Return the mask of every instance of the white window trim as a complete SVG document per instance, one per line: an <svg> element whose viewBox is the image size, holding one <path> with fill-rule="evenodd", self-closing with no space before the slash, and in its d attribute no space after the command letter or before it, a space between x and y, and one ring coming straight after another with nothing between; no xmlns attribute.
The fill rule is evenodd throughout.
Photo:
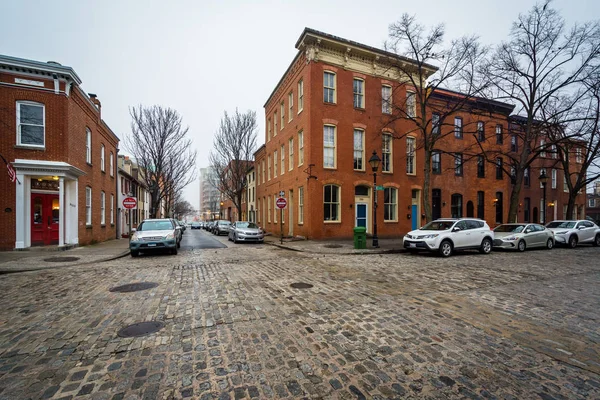
<svg viewBox="0 0 600 400"><path fill-rule="evenodd" d="M304 221L304 188L305 187L301 186L298 191L299 196L298 203L298 225L303 225Z"/></svg>
<svg viewBox="0 0 600 400"><path fill-rule="evenodd" d="M31 147L43 149L45 148L46 141L45 140L46 129L45 116L45 104L36 102L28 101L16 101L16 118L17 140L17 146L27 147ZM32 144L25 144L21 143L21 123L20 121L21 117L21 105L34 106L42 107L43 127L43 132L44 132L42 145Z"/></svg>
<svg viewBox="0 0 600 400"><path fill-rule="evenodd" d="M336 188L337 192L338 202L336 203L326 203L329 204L337 204L337 215L338 219L336 220L324 220L322 221L326 224L337 224L341 223L342 218L341 213L341 186L334 184L327 184L323 186L323 195L322 200L324 205L325 203L325 198L324 200L325 192L325 187L328 186L332 186Z"/></svg>
<svg viewBox="0 0 600 400"><path fill-rule="evenodd" d="M288 106L289 110L288 115L288 122L292 121L293 119L293 106L294 98L293 91L291 91L288 95Z"/></svg>
<svg viewBox="0 0 600 400"><path fill-rule="evenodd" d="M394 169L393 164L393 138L391 134L389 133L383 133L382 136L382 156L381 173L384 174L393 174ZM383 148L384 141L383 137L388 137L389 139L389 170L385 171L383 169L383 162L384 146Z"/></svg>
<svg viewBox="0 0 600 400"><path fill-rule="evenodd" d="M91 226L92 224L92 188L88 187L86 187L86 226Z"/></svg>
<svg viewBox="0 0 600 400"><path fill-rule="evenodd" d="M382 99L382 113L385 114L392 114L392 87L389 85L382 85L382 93L381 91ZM389 89L389 98L385 100L384 92L384 88Z"/></svg>
<svg viewBox="0 0 600 400"><path fill-rule="evenodd" d="M284 129L285 121L285 103L283 99L280 104L280 111L281 115L280 116L281 119L280 124L280 130L282 130Z"/></svg>
<svg viewBox="0 0 600 400"><path fill-rule="evenodd" d="M304 138L303 131L299 131L298 134L298 166L302 166L304 161Z"/></svg>
<svg viewBox="0 0 600 400"><path fill-rule="evenodd" d="M273 139L277 134L277 112L274 112L273 121Z"/></svg>
<svg viewBox="0 0 600 400"><path fill-rule="evenodd" d="M557 171L556 169L552 169L551 172L551 187L552 189L556 189L557 187Z"/></svg>
<svg viewBox="0 0 600 400"><path fill-rule="evenodd" d="M303 100L304 95L303 90L303 79L300 79L298 82L298 109L297 113L300 114L303 110Z"/></svg>
<svg viewBox="0 0 600 400"><path fill-rule="evenodd" d="M393 190L394 196L393 202L391 203L385 203L385 191L384 194L384 209L383 214L384 212L384 222L398 222L398 200L397 202L398 196L398 192L397 188L393 187L387 187L383 189L385 190L386 189ZM385 217L385 210L386 206L391 204L395 205L394 206L394 213L395 219L390 219L386 220Z"/></svg>
<svg viewBox="0 0 600 400"><path fill-rule="evenodd" d="M288 141L288 170L292 172L294 165L294 139L292 136Z"/></svg>
<svg viewBox="0 0 600 400"><path fill-rule="evenodd" d="M407 118L416 118L416 93L412 91L407 90L406 93L406 112ZM413 98L412 103L412 104L409 103L409 99ZM409 106L411 107L409 110Z"/></svg>
<svg viewBox="0 0 600 400"><path fill-rule="evenodd" d="M353 104L354 108L364 109L365 107L365 100L366 84L364 79L355 77L353 79ZM362 82L362 92L355 92L354 89L354 82L357 81ZM357 95L361 96L360 97L360 103L358 106L354 104L354 96L356 96Z"/></svg>
<svg viewBox="0 0 600 400"><path fill-rule="evenodd" d="M413 136L407 136L407 141L406 145L407 156L406 154L407 160L407 172L406 170L407 175L415 176L416 174L416 163L417 159L416 150L416 138ZM412 172L408 172L408 163L409 157L412 157ZM413 142L412 151L412 155L410 154L409 149L409 142Z"/></svg>
<svg viewBox="0 0 600 400"><path fill-rule="evenodd" d="M101 159L101 165L100 165L102 173L103 172L105 172L105 147L102 143L101 145L100 157Z"/></svg>
<svg viewBox="0 0 600 400"><path fill-rule="evenodd" d="M112 193L111 195L110 216L110 224L113 225L114 223L114 196Z"/></svg>
<svg viewBox="0 0 600 400"><path fill-rule="evenodd" d="M267 141L268 143L271 139L272 134L271 127L271 120L272 119L268 118L267 125L267 133L268 131Z"/></svg>
<svg viewBox="0 0 600 400"><path fill-rule="evenodd" d="M86 128L86 162L90 164L92 164L92 139L91 130L88 128Z"/></svg>
<svg viewBox="0 0 600 400"><path fill-rule="evenodd" d="M323 102L326 104L337 104L337 89L336 91L337 83L337 75L335 72L328 70L324 70L323 73L323 80L325 80L324 78L326 73L329 74L333 75L333 87L325 86L325 82L323 82ZM325 101L325 95L324 97L325 89L332 89L333 93L333 100L334 101L330 102Z"/></svg>
<svg viewBox="0 0 600 400"><path fill-rule="evenodd" d="M358 169L354 168L354 171L365 171L365 131L362 129L355 128L353 131L353 136L355 132L360 132L361 134L361 146L362 146L361 150L362 164L361 162L362 168ZM356 151L353 144L353 165L354 167L354 152ZM353 143L354 145L354 135L353 137Z"/></svg>
<svg viewBox="0 0 600 400"><path fill-rule="evenodd" d="M277 213L278 207L276 206L277 196L278 195L273 195L273 223L278 223L277 217Z"/></svg>
<svg viewBox="0 0 600 400"><path fill-rule="evenodd" d="M110 175L111 177L114 176L114 155L112 151L110 153L109 159Z"/></svg>
<svg viewBox="0 0 600 400"><path fill-rule="evenodd" d="M268 212L268 223L271 223L271 196L267 196L266 200L267 204Z"/></svg>
<svg viewBox="0 0 600 400"><path fill-rule="evenodd" d="M282 144L281 147L280 152L281 152L280 156L281 156L280 175L284 175L285 171L285 144Z"/></svg>
<svg viewBox="0 0 600 400"><path fill-rule="evenodd" d="M336 169L337 167L337 127L338 126L325 124L323 127L323 168L326 169ZM329 127L333 128L333 166L325 166L325 139L324 135L325 127ZM327 147L330 148L332 147Z"/></svg>
<svg viewBox="0 0 600 400"><path fill-rule="evenodd" d="M101 225L105 225L106 218L106 212L105 208L106 196L104 191L101 191L101 205L100 203L101 209Z"/></svg>
<svg viewBox="0 0 600 400"><path fill-rule="evenodd" d="M271 157L269 154L268 159L267 165L268 173L268 181L272 180L271 179L271 167L272 169L271 162Z"/></svg>
<svg viewBox="0 0 600 400"><path fill-rule="evenodd" d="M278 166L278 151L276 150L274 150L273 159L273 177L274 179L277 178Z"/></svg>

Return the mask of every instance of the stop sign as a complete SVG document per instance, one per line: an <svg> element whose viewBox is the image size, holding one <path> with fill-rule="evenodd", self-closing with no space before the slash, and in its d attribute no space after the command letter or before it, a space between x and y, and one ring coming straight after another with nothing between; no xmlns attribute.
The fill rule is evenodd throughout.
<svg viewBox="0 0 600 400"><path fill-rule="evenodd" d="M137 206L137 202L136 198L130 197L126 197L122 202L124 208L128 209L132 209L136 207Z"/></svg>
<svg viewBox="0 0 600 400"><path fill-rule="evenodd" d="M286 208L287 204L287 200L285 198L281 197L276 199L276 205L279 209L283 209Z"/></svg>

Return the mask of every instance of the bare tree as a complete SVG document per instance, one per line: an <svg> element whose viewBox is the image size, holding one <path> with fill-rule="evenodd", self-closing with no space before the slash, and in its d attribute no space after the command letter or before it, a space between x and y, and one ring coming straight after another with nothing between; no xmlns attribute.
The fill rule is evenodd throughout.
<svg viewBox="0 0 600 400"><path fill-rule="evenodd" d="M173 214L176 218L180 219L184 216L191 214L195 212L195 210L191 204L187 201L183 199L181 194L178 194L174 200L173 210Z"/></svg>
<svg viewBox="0 0 600 400"><path fill-rule="evenodd" d="M250 110L242 114L237 109L231 117L226 111L215 136L212 150L209 155L209 161L214 173L214 185L224 197L232 201L240 216L242 215L241 205L246 183L246 175L252 164L253 155L256 147L257 125L255 112Z"/></svg>
<svg viewBox="0 0 600 400"><path fill-rule="evenodd" d="M416 148L424 149L424 200L426 221L432 220L432 213L430 197L431 187L431 160L438 141L455 130L443 128L454 124L445 122L454 114L463 110L474 112L470 104L481 89L478 84L477 65L485 56L486 49L479 44L477 36L467 36L453 40L446 46L444 42L445 30L444 25L437 25L428 30L416 22L415 17L404 14L399 21L389 26L389 39L384 46L386 50L394 54L384 60L401 80L403 84L393 88L393 92L399 92L396 96L392 95L393 101L383 99L382 111L389 114L389 118L384 119L384 125L393 126L396 121L406 120L410 122L408 131L394 133L393 137L397 139L412 133L417 135ZM441 90L451 86L458 89L460 93ZM443 91L445 96L439 95Z"/></svg>
<svg viewBox="0 0 600 400"><path fill-rule="evenodd" d="M182 118L176 110L156 105L149 107L140 106L130 108L132 134L126 137L125 143L127 148L132 154L138 164L145 171L144 176L152 199L151 212L152 218L160 217L161 204L163 204L166 216L170 216L174 199L178 193L195 179L195 169L197 152L191 148L192 142L187 136L188 127L182 127Z"/></svg>
<svg viewBox="0 0 600 400"><path fill-rule="evenodd" d="M526 171L530 171L532 163L551 147L575 139L564 135L555 137L556 142L550 143L550 133L556 129L556 121L567 122L569 112L586 93L581 90L581 83L590 77L598 68L598 59L600 55L600 32L598 23L585 23L568 29L562 16L555 10L549 7L550 0L543 3L535 5L528 13L519 15L512 27L509 41L500 44L482 68L482 75L487 77L487 95L494 99L516 104L516 113L521 117L516 119L518 128L513 133L518 143L518 150L503 153L510 161L513 183L508 217L508 221L516 221L521 189ZM501 153L496 154L488 155L491 159Z"/></svg>

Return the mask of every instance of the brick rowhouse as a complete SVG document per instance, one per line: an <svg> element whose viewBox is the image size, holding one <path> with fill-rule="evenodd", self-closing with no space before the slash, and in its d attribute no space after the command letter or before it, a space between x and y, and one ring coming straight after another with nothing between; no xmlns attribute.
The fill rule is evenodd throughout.
<svg viewBox="0 0 600 400"><path fill-rule="evenodd" d="M5 174L0 174L1 206L3 217L0 221L0 249L20 249L38 245L70 246L103 241L115 238L116 182L116 169L118 138L101 118L101 104L95 95L84 93L80 87L81 80L72 68L53 62L40 62L0 55L0 129L2 133L0 152L14 167L19 181L12 184Z"/></svg>

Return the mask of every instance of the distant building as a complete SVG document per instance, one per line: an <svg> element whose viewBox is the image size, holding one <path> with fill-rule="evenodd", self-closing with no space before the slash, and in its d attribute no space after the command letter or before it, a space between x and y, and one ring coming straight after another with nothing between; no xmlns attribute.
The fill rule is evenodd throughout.
<svg viewBox="0 0 600 400"><path fill-rule="evenodd" d="M0 208L3 214L0 220L0 249L20 249L41 245L71 246L103 241L116 238L116 156L119 139L101 118L101 103L95 94L86 94L80 87L82 81L73 68L54 62L41 62L0 55L0 128L2 135L0 142L0 153L16 170L16 182L9 180L4 162L0 160L1 166L5 172L0 174Z"/></svg>
<svg viewBox="0 0 600 400"><path fill-rule="evenodd" d="M202 220L210 220L218 218L220 206L220 196L219 192L215 186L214 182L216 182L216 177L212 168L208 167L209 168L200 168L199 180L200 198L200 207L199 211Z"/></svg>
<svg viewBox="0 0 600 400"><path fill-rule="evenodd" d="M594 189L592 193L587 193L587 216L591 218L595 221L600 222L600 181L596 181L594 184Z"/></svg>
<svg viewBox="0 0 600 400"><path fill-rule="evenodd" d="M117 220L117 232L120 237L128 237L130 228L136 228L140 222L149 217L151 202L151 197L145 181L143 177L143 170L127 156L123 155L118 155L118 197ZM127 209L123 207L123 200L128 197L136 198L137 202L137 207L133 209Z"/></svg>

